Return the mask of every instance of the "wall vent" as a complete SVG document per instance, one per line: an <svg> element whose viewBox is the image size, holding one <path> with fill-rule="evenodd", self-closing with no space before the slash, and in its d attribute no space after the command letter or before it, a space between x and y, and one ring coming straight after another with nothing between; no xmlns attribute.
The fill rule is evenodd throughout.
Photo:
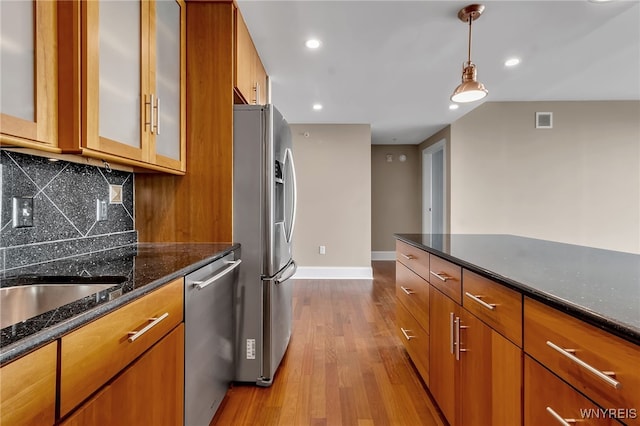
<svg viewBox="0 0 640 426"><path fill-rule="evenodd" d="M536 112L536 126L534 126L538 129L549 129L553 128L553 113L551 112Z"/></svg>

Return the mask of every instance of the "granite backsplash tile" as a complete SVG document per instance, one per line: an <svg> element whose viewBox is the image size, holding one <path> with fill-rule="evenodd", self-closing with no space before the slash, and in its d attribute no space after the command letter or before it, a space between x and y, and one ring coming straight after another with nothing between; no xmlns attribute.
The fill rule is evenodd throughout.
<svg viewBox="0 0 640 426"><path fill-rule="evenodd" d="M138 241L134 223L134 174L132 173L63 161L51 161L46 158L2 150L1 154L0 186L2 192L0 210L0 270L5 271L52 260L61 259L132 244ZM13 227L13 197L33 197L33 227ZM102 221L97 220L97 200L106 200L106 219ZM121 198L114 200L110 193L110 185L115 185L114 189L121 189Z"/></svg>

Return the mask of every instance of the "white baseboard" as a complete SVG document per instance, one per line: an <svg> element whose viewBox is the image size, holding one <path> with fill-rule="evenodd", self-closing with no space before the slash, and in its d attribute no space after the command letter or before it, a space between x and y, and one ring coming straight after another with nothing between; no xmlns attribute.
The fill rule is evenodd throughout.
<svg viewBox="0 0 640 426"><path fill-rule="evenodd" d="M371 259L372 261L383 260L395 260L396 256L395 251L372 251L371 254Z"/></svg>
<svg viewBox="0 0 640 426"><path fill-rule="evenodd" d="M292 278L295 279L373 279L372 271L372 267L301 267L296 268L298 269Z"/></svg>

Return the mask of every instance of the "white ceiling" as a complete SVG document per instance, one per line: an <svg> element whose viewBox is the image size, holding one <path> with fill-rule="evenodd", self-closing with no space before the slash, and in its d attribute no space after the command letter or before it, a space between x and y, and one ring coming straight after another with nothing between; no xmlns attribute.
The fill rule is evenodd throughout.
<svg viewBox="0 0 640 426"><path fill-rule="evenodd" d="M282 112L290 123L371 123L373 144L417 144L478 106L481 102L463 105L456 111L449 110L451 92L460 82L462 65L467 55L468 26L457 18L457 11L472 1L295 1L237 0L260 56L271 79L272 101ZM478 78L490 91L484 101L603 100L640 100L640 0L597 3L585 0L557 1L513 1L485 1L486 11L473 25L472 59L478 70ZM313 52L303 45L308 38L319 38L323 45ZM521 57L521 64L511 69L504 66L504 61L511 56ZM320 103L325 107L320 111L312 111L313 103Z"/></svg>

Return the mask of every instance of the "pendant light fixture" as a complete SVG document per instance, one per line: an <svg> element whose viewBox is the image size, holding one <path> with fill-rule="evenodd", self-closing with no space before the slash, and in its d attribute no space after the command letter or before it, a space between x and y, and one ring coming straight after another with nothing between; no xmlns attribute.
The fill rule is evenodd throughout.
<svg viewBox="0 0 640 426"><path fill-rule="evenodd" d="M469 24L468 57L467 62L463 65L462 78L462 82L454 91L450 99L455 102L460 103L464 103L476 101L485 97L488 93L484 85L476 80L477 74L476 66L471 60L471 45L472 35L471 37L472 22L480 17L484 10L484 5L478 4L472 4L461 9L458 14L458 18L462 21Z"/></svg>

